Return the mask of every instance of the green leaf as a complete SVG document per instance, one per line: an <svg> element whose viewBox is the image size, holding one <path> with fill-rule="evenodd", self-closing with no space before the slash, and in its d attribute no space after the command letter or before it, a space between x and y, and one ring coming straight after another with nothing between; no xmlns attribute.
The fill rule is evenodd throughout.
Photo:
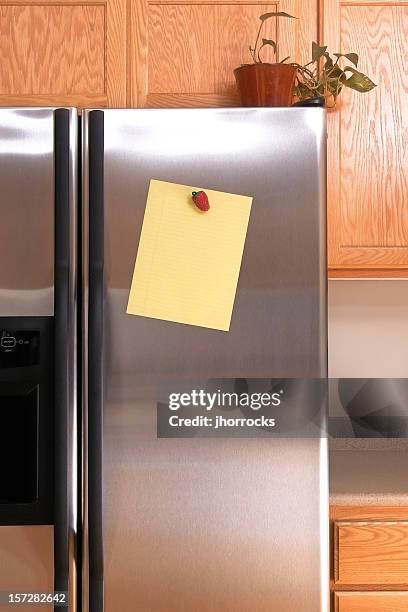
<svg viewBox="0 0 408 612"><path fill-rule="evenodd" d="M315 62L319 60L325 53L327 49L327 46L320 46L315 42L313 40L312 45L312 61Z"/></svg>
<svg viewBox="0 0 408 612"><path fill-rule="evenodd" d="M335 64L327 70L325 74L326 74L328 80L332 81L333 80L341 80L347 77L344 71L336 64Z"/></svg>
<svg viewBox="0 0 408 612"><path fill-rule="evenodd" d="M342 80L343 84L349 88L361 93L365 93L370 91L377 86L369 77L358 71L350 67L346 67L344 70L350 71L353 73L350 77L343 81Z"/></svg>
<svg viewBox="0 0 408 612"><path fill-rule="evenodd" d="M312 91L307 87L301 83L299 83L295 88L295 94L299 99L300 100L304 100L315 96L315 93Z"/></svg>
<svg viewBox="0 0 408 612"><path fill-rule="evenodd" d="M359 58L358 54L354 53L341 54L339 53L332 54L338 58L344 57L346 58L353 63L355 67L357 67L359 59Z"/></svg>
<svg viewBox="0 0 408 612"><path fill-rule="evenodd" d="M335 96L337 96L340 92L342 88L342 80L337 79L335 80L326 82L326 87L329 93L330 93Z"/></svg>
<svg viewBox="0 0 408 612"><path fill-rule="evenodd" d="M296 17L285 12L279 11L281 12L269 12L262 15L258 18L262 21L264 21L270 18L275 17L284 17L288 18L297 19Z"/></svg>
<svg viewBox="0 0 408 612"><path fill-rule="evenodd" d="M333 61L328 52L327 51L323 54L325 58L324 70L330 69L334 66Z"/></svg>
<svg viewBox="0 0 408 612"><path fill-rule="evenodd" d="M271 39L267 39L263 38L262 40L262 44L263 43L261 48L266 45L268 45L272 46L275 53L276 53L277 49L277 45L275 41Z"/></svg>
<svg viewBox="0 0 408 612"><path fill-rule="evenodd" d="M306 94L311 95L313 94L313 90L312 90L306 85L302 83L298 83L297 88L300 93L304 95Z"/></svg>

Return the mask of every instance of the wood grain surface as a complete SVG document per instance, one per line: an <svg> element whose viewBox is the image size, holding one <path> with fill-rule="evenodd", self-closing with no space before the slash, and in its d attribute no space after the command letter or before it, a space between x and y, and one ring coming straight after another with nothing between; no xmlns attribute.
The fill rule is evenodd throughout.
<svg viewBox="0 0 408 612"><path fill-rule="evenodd" d="M334 524L334 574L335 586L362 585L392 585L396 586L408 585L408 521L355 521L349 522L341 521Z"/></svg>
<svg viewBox="0 0 408 612"><path fill-rule="evenodd" d="M104 6L69 6L35 5L28 4L16 6L0 6L0 52L2 67L0 73L0 95L34 95L49 94L53 95L92 94L99 95L104 92L104 30L105 10Z"/></svg>
<svg viewBox="0 0 408 612"><path fill-rule="evenodd" d="M339 593L335 595L335 612L407 612L408 608L408 592L399 592L397 593Z"/></svg>
<svg viewBox="0 0 408 612"><path fill-rule="evenodd" d="M406 65L408 26L408 2L340 2L336 0L325 0L323 16L325 43L344 52L352 50L360 54L360 68L369 74L379 86L368 95L344 90L337 109L329 114L328 166L329 178L328 193L329 215L329 266L334 268L389 269L408 268L408 151L406 144L408 126L406 109L408 101L408 69Z"/></svg>
<svg viewBox="0 0 408 612"><path fill-rule="evenodd" d="M126 105L126 22L126 0L93 0L89 3L78 0L42 0L38 2L26 0L0 0L0 55L2 60L0 71L0 106L63 106L94 107L117 106L122 107Z"/></svg>
<svg viewBox="0 0 408 612"><path fill-rule="evenodd" d="M228 94L235 89L233 69L245 61L250 61L250 54L243 41L252 41L259 14L276 10L276 4L242 5L193 4L189 5L151 4L149 8L148 31L149 48L148 61L148 94L166 93L213 94ZM276 20L265 21L264 37L277 39ZM264 58L272 57L270 48L264 51Z"/></svg>
<svg viewBox="0 0 408 612"><path fill-rule="evenodd" d="M108 107L119 108L126 106L127 94L127 66L128 62L127 51L128 12L127 5L127 0L106 0L106 14L104 44L105 44L105 83Z"/></svg>
<svg viewBox="0 0 408 612"><path fill-rule="evenodd" d="M328 278L371 278L369 279L378 278L401 278L408 279L408 268L403 267L397 268L388 267L378 268L348 268L344 266L339 268L333 267L329 268L328 273Z"/></svg>
<svg viewBox="0 0 408 612"><path fill-rule="evenodd" d="M205 108L222 107L224 106L231 107L239 106L240 102L236 90L230 92L230 95L214 94L165 94L161 93L157 94L150 94L147 98L148 106L151 108L194 108L201 107Z"/></svg>
<svg viewBox="0 0 408 612"><path fill-rule="evenodd" d="M248 47L255 40L260 14L278 9L301 16L300 20L291 21L282 19L277 25L275 20L266 21L263 36L273 38L278 41L280 59L290 54L293 59L300 60L307 57L312 40L317 34L317 0L282 0L269 4L239 0L150 0L136 0L129 5L128 52L128 104L132 106L160 107L235 106L239 103L233 73L234 68L251 60ZM270 49L265 49L262 56L264 60L274 61Z"/></svg>
<svg viewBox="0 0 408 612"><path fill-rule="evenodd" d="M393 521L399 520L404 521L408 521L408 506L398 505L400 506L390 506L380 505L382 506L368 505L364 506L360 505L349 506L343 505L330 505L330 517L331 521L367 521L371 520L378 521L388 520Z"/></svg>
<svg viewBox="0 0 408 612"><path fill-rule="evenodd" d="M369 247L403 247L408 250L408 149L406 145L408 126L406 111L408 100L408 67L406 60L408 29L408 6L377 6L341 7L341 44L343 49L352 49L359 54L361 65L380 86L369 95L359 95L349 90L344 92L343 102L348 112L342 112L341 123L342 144L341 149L342 189L341 196L344 213L343 236L344 246Z"/></svg>

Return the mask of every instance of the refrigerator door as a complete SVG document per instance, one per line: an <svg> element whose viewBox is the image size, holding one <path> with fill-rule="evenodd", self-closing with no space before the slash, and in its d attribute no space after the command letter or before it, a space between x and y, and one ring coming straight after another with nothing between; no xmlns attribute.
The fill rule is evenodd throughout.
<svg viewBox="0 0 408 612"><path fill-rule="evenodd" d="M1 222L0 227L1 254L0 261L0 463L0 609L10 609L5 603L6 592L51 593L55 590L68 591L70 598L69 611L75 611L77 508L76 385L76 312L78 124L76 111L72 109L38 108L2 108L0 112L0 181L2 192L0 203Z"/></svg>
<svg viewBox="0 0 408 612"><path fill-rule="evenodd" d="M174 612L241 612L327 612L328 608L328 525L327 446L324 439L219 438L158 439L156 435L156 403L158 385L165 380L225 378L326 377L326 359L325 114L323 109L292 108L288 109L205 109L87 111L84 117L84 276L86 301L84 310L88 414L87 458L88 498L89 609L93 612ZM125 314L150 178L254 196L230 332L223 332Z"/></svg>
<svg viewBox="0 0 408 612"><path fill-rule="evenodd" d="M7 255L0 258L0 316L52 316L54 312L54 173L53 165L54 143L53 109L15 109L0 109L0 176L2 193L1 200L2 222L0 226L1 252Z"/></svg>

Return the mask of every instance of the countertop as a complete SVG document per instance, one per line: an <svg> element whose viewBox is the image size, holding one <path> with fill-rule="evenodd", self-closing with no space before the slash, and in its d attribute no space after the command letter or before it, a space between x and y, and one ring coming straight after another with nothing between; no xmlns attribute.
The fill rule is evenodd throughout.
<svg viewBox="0 0 408 612"><path fill-rule="evenodd" d="M408 439L338 439L330 441L330 504L335 505L408 505Z"/></svg>

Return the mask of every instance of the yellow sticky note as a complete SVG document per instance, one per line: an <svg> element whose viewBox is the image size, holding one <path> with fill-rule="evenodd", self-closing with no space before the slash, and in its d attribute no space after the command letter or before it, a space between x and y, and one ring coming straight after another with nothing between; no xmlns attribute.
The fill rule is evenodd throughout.
<svg viewBox="0 0 408 612"><path fill-rule="evenodd" d="M227 331L229 330L246 235L252 201L251 197L210 190L204 187L180 185L151 179L127 309L127 313L142 316ZM193 204L191 193L202 189L206 192L210 205L210 211L202 212Z"/></svg>

